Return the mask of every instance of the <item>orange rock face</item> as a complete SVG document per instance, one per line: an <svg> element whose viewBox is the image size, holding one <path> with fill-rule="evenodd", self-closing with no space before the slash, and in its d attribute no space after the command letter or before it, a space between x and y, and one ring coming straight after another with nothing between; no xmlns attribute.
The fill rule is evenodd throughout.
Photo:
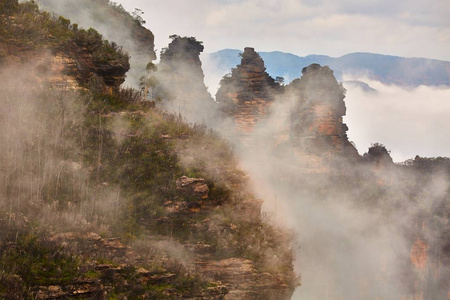
<svg viewBox="0 0 450 300"><path fill-rule="evenodd" d="M297 100L291 112L290 140L295 150L295 155L299 161L303 163L305 172L310 173L323 173L329 171L328 165L338 157L357 158L359 156L353 145L348 140L347 133L348 127L341 121L346 112L344 100L345 89L337 82L331 70L327 67L322 67L316 64L303 69L303 74L302 78L294 80L288 88L288 95Z"/></svg>
<svg viewBox="0 0 450 300"><path fill-rule="evenodd" d="M242 55L241 64L232 70L231 76L222 78L221 86L216 95L217 100L221 106L221 110L227 115L232 117L235 122L237 129L245 136L251 134L256 124L267 114L273 99L272 93L280 86L265 71L266 69L263 61L257 52L252 48L246 47Z"/></svg>
<svg viewBox="0 0 450 300"><path fill-rule="evenodd" d="M429 247L428 243L427 243L419 238L417 238L412 247L410 254L411 263L418 269L421 270L425 269L428 259L428 253Z"/></svg>
<svg viewBox="0 0 450 300"><path fill-rule="evenodd" d="M336 80L330 68L314 64L304 69L302 77L293 81L289 86L283 88L265 72L264 62L253 48L245 48L240 65L233 69L231 75L223 78L216 96L223 112L232 118L241 137L241 142L246 146L252 146L248 139L255 138L254 130L257 124L264 123L273 103L277 101L289 103L294 99L294 104L288 111L275 116L275 118L281 118L280 122L286 124L272 136L273 140L271 144L276 145L289 143L291 151L290 155L295 156L301 173L328 173L330 169L330 161L336 161L336 157L359 158L359 154L353 145L348 141L347 128L342 119L346 112L344 100L345 96L345 90Z"/></svg>

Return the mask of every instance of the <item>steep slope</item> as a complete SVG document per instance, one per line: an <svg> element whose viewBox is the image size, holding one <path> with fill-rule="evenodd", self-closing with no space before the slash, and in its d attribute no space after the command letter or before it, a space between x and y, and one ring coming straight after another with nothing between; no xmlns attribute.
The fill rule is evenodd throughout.
<svg viewBox="0 0 450 300"><path fill-rule="evenodd" d="M87 86L92 80L99 79L109 88L118 88L125 80L125 74L129 69L128 55L120 49L117 45L106 40L94 29L85 30L79 29L77 25L62 17L55 19L45 12L39 12L37 5L32 2L27 2L22 5L18 6L8 14L1 14L1 20L2 26L0 30L0 61L5 64L17 61L28 62L38 65L36 76L46 78L50 77L52 85ZM12 3L15 1L6 1Z"/></svg>
<svg viewBox="0 0 450 300"><path fill-rule="evenodd" d="M154 44L154 36L151 31L142 26L143 22L141 15L142 11L135 10L133 16L124 9L120 4L107 0L82 0L78 1L60 0L38 0L37 3L44 9L65 17L70 19L75 22L80 26L86 28L94 28L107 39L115 42L118 46L123 48L130 56L130 70L127 74L126 85L136 88L139 88L139 80L145 73L146 64L150 61L156 59Z"/></svg>
<svg viewBox="0 0 450 300"><path fill-rule="evenodd" d="M292 265L293 258L290 234L264 220L260 211L261 201L255 198L248 184L248 177L238 168L238 162L228 144L204 126L187 124L181 118L155 108L153 102L143 102L138 91L118 87L123 78L112 72L101 71L117 68L117 59L96 62L96 50L108 49L102 58L122 57L123 53L102 38L95 31L76 28L63 18L55 19L37 9L35 3L10 1L11 8L1 21L15 31L1 30L2 50L0 96L2 121L0 167L4 172L0 192L0 262L3 272L0 282L0 297L15 299L30 297L44 299L74 297L171 299L175 298L202 299L289 299L297 282ZM47 57L51 62L62 56L74 61L76 73L65 67L52 69L51 76L42 75L39 57ZM76 38L80 32L89 37L84 58L93 63L82 65L77 56ZM48 85L51 78L76 78L74 85ZM99 37L101 46L96 46Z"/></svg>

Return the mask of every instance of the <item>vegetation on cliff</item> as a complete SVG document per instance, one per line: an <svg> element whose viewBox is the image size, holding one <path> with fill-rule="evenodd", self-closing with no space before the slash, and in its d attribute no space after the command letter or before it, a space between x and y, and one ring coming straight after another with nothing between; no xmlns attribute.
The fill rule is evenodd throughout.
<svg viewBox="0 0 450 300"><path fill-rule="evenodd" d="M100 32L105 38L116 43L128 53L130 57L129 61L131 67L127 75L125 84L134 88L139 88L139 78L145 74L147 62L156 59L154 44L154 35L150 30L144 27L143 11L137 8L131 13L127 12L122 5L116 2L107 0L80 0L75 2L68 0L38 0L36 1L43 9L72 20L76 20L80 27L89 28L94 28Z"/></svg>
<svg viewBox="0 0 450 300"><path fill-rule="evenodd" d="M154 107L154 102L142 101L139 91L119 87L120 81L107 81L117 75L116 68L126 72L127 55L113 43L103 40L101 35L93 29L80 29L62 17L54 18L38 9L34 2L9 1L8 14L2 16L1 48L2 52L0 96L2 129L0 167L3 172L0 190L0 228L2 235L0 242L0 263L4 271L0 279L0 296L8 298L43 298L80 296L141 297L160 299L195 297L210 299L224 296L229 288L209 277L202 277L203 267L229 259L247 262L250 268L247 274L252 281L262 275L271 285L267 288L291 291L297 282L292 267L293 256L291 236L262 217L260 209L261 202L255 199L230 145L204 126L186 123L181 116L172 115ZM59 55L78 62L85 62L83 72L88 75L78 82L85 89L73 89L68 85L48 87L39 59L46 52L53 59ZM64 68L59 76L73 76ZM252 287L244 286L240 289L245 292Z"/></svg>
<svg viewBox="0 0 450 300"><path fill-rule="evenodd" d="M291 272L292 256L288 237L261 220L260 207L247 189L245 176L237 167L237 161L228 145L203 126L189 125L179 118L145 106L145 102L134 102L129 93L121 92L106 94L100 91L83 93L53 90L32 90L25 101L15 94L14 89L2 97L3 115L9 114L13 120L5 118L9 123L2 138L5 155L1 162L6 175L2 187L2 210L6 216L3 231L14 232L16 218L25 218L32 225L24 236L45 230L48 236L66 232L97 232L105 237L119 236L133 248L135 241L147 240L151 237L161 240L169 238L180 245L208 244L213 259L240 257L251 259L260 270L286 274ZM209 190L208 198L200 198L177 189L176 182L182 175L204 178ZM21 237L2 242L4 263L14 264L6 269L9 275L3 278L13 278L29 272L20 267L20 262L10 261L16 248L22 251ZM85 274L61 275L64 280L44 279L55 275L49 271L37 274L36 280L20 279L17 287L26 291L33 287L50 284L62 285ZM69 260L80 251L69 246L64 257ZM76 269L93 259L86 254L86 258L70 266ZM21 252L24 256L37 254L34 250ZM41 235L37 234L36 247L40 248ZM94 260L92 270L99 264L100 257ZM179 289L172 283L164 289ZM26 121L13 118L21 113ZM129 285L122 292L126 294L131 291ZM139 295L148 295L144 288ZM14 248L10 251L10 243L14 243ZM9 139L13 135L16 143ZM58 247L56 243L48 247Z"/></svg>
<svg viewBox="0 0 450 300"><path fill-rule="evenodd" d="M57 18L46 12L41 12L34 2L19 3L13 0L8 0L3 4L8 7L4 14L1 14L0 21L2 25L0 31L0 61L22 61L39 60L47 51L54 55L58 54L71 57L76 61L72 75L76 76L79 84L86 85L94 74L102 78L108 86L118 87L125 79L125 73L129 70L128 54L118 47L116 43L105 40L96 30L91 28L87 30L78 28L78 24L73 24L67 19L61 16ZM43 65L40 71L46 71L47 66Z"/></svg>

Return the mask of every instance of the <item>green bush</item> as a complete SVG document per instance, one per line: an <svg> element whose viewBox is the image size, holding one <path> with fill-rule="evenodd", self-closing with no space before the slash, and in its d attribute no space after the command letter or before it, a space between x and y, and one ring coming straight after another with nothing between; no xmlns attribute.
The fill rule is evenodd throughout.
<svg viewBox="0 0 450 300"><path fill-rule="evenodd" d="M18 0L4 0L0 2L0 12L1 12L7 15L10 15L18 11L19 7L19 5Z"/></svg>
<svg viewBox="0 0 450 300"><path fill-rule="evenodd" d="M20 277L26 287L31 287L43 285L56 285L67 284L73 281L82 274L78 271L81 261L63 250L64 249L47 240L32 233L23 235L19 235L15 240L14 246L3 245L0 249L0 264L2 271L7 274L16 275Z"/></svg>

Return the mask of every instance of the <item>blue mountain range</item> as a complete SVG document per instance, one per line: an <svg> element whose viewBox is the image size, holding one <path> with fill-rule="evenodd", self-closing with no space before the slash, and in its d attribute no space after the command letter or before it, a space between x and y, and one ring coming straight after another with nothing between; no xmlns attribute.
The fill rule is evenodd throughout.
<svg viewBox="0 0 450 300"><path fill-rule="evenodd" d="M386 84L391 84L416 87L414 86L424 85L435 86L446 85L450 86L450 62L438 60L421 58L409 58L369 53L352 53L336 58L324 55L310 55L302 57L289 53L276 51L272 52L259 52L266 65L267 71L274 79L276 76L284 77L286 83L300 77L303 68L313 63L317 63L321 65L327 65L333 70L338 80L342 80L342 74L347 73L365 76L382 82ZM207 54L217 65L220 70L230 70L241 62L239 55L242 51L234 49L225 49L213 53Z"/></svg>

